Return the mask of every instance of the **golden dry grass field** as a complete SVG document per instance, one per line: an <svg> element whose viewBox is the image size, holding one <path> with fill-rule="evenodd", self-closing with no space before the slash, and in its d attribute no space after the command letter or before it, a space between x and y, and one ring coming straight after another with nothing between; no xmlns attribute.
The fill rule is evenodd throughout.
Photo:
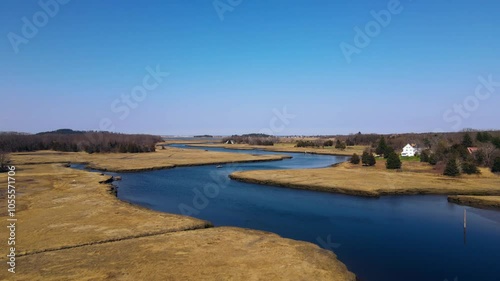
<svg viewBox="0 0 500 281"><path fill-rule="evenodd" d="M280 170L250 171L238 172L231 174L231 178L242 181L256 183L304 189L316 190L354 195L371 196L406 194L483 195L500 195L500 176L491 173L488 169L481 168L482 175L462 175L456 178L444 176L435 171L430 164L418 162L403 162L403 167L401 171L385 169L385 161L379 159L376 165L372 167L343 163L332 167L317 169Z"/></svg>
<svg viewBox="0 0 500 281"><path fill-rule="evenodd" d="M254 156L226 153L207 153L190 150L168 149L157 153L102 155L98 154L86 155L52 152L22 153L11 156L16 167L16 254L16 274L8 273L5 254L0 257L4 270L0 270L0 280L355 280L355 276L330 252L310 243L281 238L274 234L246 229L222 227L212 228L209 222L189 217L152 211L120 201L108 192L110 185L97 183L108 177L97 173L67 168L61 163L83 161L113 170L123 170L148 169L166 165L186 165L230 161L256 160ZM6 195L3 191L0 195L0 220L5 222L7 218ZM7 227L0 227L0 237L9 237ZM0 182L7 184L7 173L1 173ZM160 159L172 154L167 162ZM148 156L154 160L148 162Z"/></svg>
<svg viewBox="0 0 500 281"><path fill-rule="evenodd" d="M100 153L90 154L83 152L66 152L44 151L17 153L12 154L11 158L14 163L23 164L58 163L66 162L77 163L87 163L90 168L107 171L121 172L147 170L171 168L178 166L206 165L230 163L243 162L280 160L287 157L286 155L257 155L241 154L222 152L215 152L200 150L167 147L166 149L158 149L153 153Z"/></svg>

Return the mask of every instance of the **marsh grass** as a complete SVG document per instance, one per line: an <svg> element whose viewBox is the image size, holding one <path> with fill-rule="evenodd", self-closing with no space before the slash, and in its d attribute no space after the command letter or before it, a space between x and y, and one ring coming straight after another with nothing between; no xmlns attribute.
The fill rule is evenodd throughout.
<svg viewBox="0 0 500 281"><path fill-rule="evenodd" d="M500 176L494 174L486 168L480 168L481 175L463 175L453 178L444 176L432 165L415 161L404 162L400 170L386 170L385 160L378 160L375 166L367 167L360 165L355 165L346 162L333 167L317 169L277 170L247 171L230 174L232 178L241 181L296 188L365 196L377 196L395 194L444 194L449 195L453 194L470 195L500 195Z"/></svg>

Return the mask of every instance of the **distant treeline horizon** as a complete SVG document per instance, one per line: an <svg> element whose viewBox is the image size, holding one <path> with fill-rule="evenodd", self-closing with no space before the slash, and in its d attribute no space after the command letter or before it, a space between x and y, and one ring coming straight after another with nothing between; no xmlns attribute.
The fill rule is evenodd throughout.
<svg viewBox="0 0 500 281"><path fill-rule="evenodd" d="M368 146L376 144L382 136L386 138L390 144L396 147L402 147L409 143L424 146L428 146L439 141L444 140L450 143L455 143L460 141L466 133L473 135L486 133L494 138L500 137L500 130L475 130L470 129L459 132L436 132L414 133L398 133L386 134L368 133L338 134L305 136L307 135L275 136L257 133L253 133L223 137L221 142L233 141L236 143L245 143L255 145L272 145L280 141L288 142L287 139L291 141L297 141L297 139L316 139L316 141L309 141L316 146L323 146L324 142L330 139L339 140L348 146L359 145L363 145Z"/></svg>
<svg viewBox="0 0 500 281"><path fill-rule="evenodd" d="M88 153L106 153L110 152L133 153L154 152L156 143L161 142L162 138L158 136L142 134L127 134L106 132L90 131L74 131L70 129L60 129L60 130L30 134L11 132L0 133L0 151L7 152L27 152L41 150L51 150L67 152L75 152L84 151Z"/></svg>
<svg viewBox="0 0 500 281"><path fill-rule="evenodd" d="M89 153L108 152L127 152L134 153L155 151L155 144L164 140L159 136L144 134L129 134L93 131L82 131L67 129L61 129L53 131L43 132L33 134L14 132L0 132L0 151L11 152L18 152L42 150L71 151L85 151ZM463 137L465 133L476 134L487 133L494 138L500 138L500 130L478 130L469 129L459 132L400 133L388 134L367 133L339 134L307 136L303 135L283 136L275 136L258 133L253 133L223 137L222 142L232 141L236 143L245 143L253 145L266 145L271 146L280 141L288 142L303 138L315 138L314 144L322 147L327 139L335 139L344 143L348 146L357 145L373 146L378 143L381 136L385 137L389 145L399 149L408 143L415 144L425 147L429 147L440 141L451 143L459 142ZM211 138L215 136L206 134L194 136L198 138Z"/></svg>
<svg viewBox="0 0 500 281"><path fill-rule="evenodd" d="M222 139L222 142L227 143L225 142L230 142L239 144L244 143L252 145L259 145L272 146L276 143L280 141L278 137L265 134L257 133L249 133L251 134L235 135L230 136Z"/></svg>

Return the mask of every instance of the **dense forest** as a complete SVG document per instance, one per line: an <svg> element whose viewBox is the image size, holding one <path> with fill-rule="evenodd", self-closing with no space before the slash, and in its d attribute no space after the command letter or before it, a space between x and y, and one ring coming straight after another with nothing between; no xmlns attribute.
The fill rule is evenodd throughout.
<svg viewBox="0 0 500 281"><path fill-rule="evenodd" d="M128 134L123 134L106 132L86 131L75 131L67 129L60 130L35 134L5 133L0 133L0 151L7 152L22 152L42 150L52 150L70 152L84 151L90 153L110 152L131 153L154 152L156 143L162 141L161 137L152 135Z"/></svg>

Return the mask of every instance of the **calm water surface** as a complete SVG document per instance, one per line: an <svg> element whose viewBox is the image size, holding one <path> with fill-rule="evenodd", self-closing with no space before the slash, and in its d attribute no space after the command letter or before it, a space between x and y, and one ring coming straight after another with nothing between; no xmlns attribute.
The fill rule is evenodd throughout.
<svg viewBox="0 0 500 281"><path fill-rule="evenodd" d="M123 200L153 209L170 213L187 214L210 221L217 226L235 226L274 232L284 237L312 242L335 252L340 260L362 280L376 281L423 280L449 281L482 280L500 281L500 212L460 206L448 203L445 196L388 196L376 199L251 184L229 180L228 175L234 171L272 169L317 168L344 161L345 157L291 153L283 153L294 158L280 161L233 164L217 169L214 165L122 174L123 180L117 183L119 188L118 197ZM272 152L253 150L230 150L237 153L266 154L277 154ZM463 209L467 209L467 234L463 228ZM222 148L201 148L206 150L229 151Z"/></svg>

